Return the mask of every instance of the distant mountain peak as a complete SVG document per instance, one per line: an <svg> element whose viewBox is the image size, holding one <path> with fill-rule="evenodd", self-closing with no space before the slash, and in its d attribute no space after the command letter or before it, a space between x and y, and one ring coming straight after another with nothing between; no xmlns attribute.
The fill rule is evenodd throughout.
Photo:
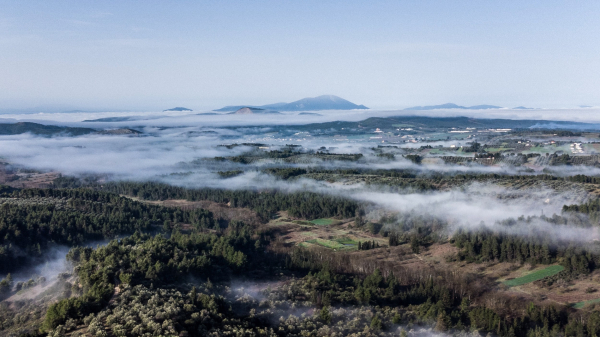
<svg viewBox="0 0 600 337"><path fill-rule="evenodd" d="M535 108L524 107L526 106L524 106L517 106L519 107L514 107L513 110L531 110Z"/></svg>
<svg viewBox="0 0 600 337"><path fill-rule="evenodd" d="M174 107L176 108L166 109L168 110L163 110L163 112L176 111L192 111L194 110L183 107Z"/></svg>
<svg viewBox="0 0 600 337"><path fill-rule="evenodd" d="M279 111L306 111L329 110L344 110L365 109L369 109L363 105L357 105L340 97L333 95L321 95L321 96L305 98L289 103L278 103L259 106L227 106L223 108L215 110L213 111L236 111L243 108L270 109L276 109Z"/></svg>
<svg viewBox="0 0 600 337"><path fill-rule="evenodd" d="M240 115L253 114L279 114L279 112L277 111L268 110L260 108L250 107L243 107L233 112L228 113L231 114L236 114Z"/></svg>

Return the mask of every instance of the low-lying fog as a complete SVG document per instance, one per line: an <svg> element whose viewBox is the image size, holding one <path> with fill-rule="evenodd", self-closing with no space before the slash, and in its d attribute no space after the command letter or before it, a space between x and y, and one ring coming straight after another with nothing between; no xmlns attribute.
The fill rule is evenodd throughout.
<svg viewBox="0 0 600 337"><path fill-rule="evenodd" d="M487 109L483 110L441 109L425 111L403 110L339 110L313 111L311 115L301 115L297 112L283 112L279 115L231 115L209 111L179 112L175 111L155 112L112 112L18 113L13 114L9 113L0 114L0 122L30 121L45 124L56 124L87 127L103 127L152 126L164 127L189 126L231 126L254 125L287 125L317 123L336 121L358 121L373 117L406 116L453 117L461 116L477 118L484 118L546 120L596 123L600 123L600 108L566 108L564 109L531 109L527 110L513 109ZM111 117L128 118L128 121L114 122L82 122L84 121Z"/></svg>
<svg viewBox="0 0 600 337"><path fill-rule="evenodd" d="M284 181L260 172L261 168L287 166L282 162L266 161L247 165L223 161L205 160L209 158L235 156L251 150L249 146L240 146L229 149L218 145L235 143L256 142L270 145L300 144L306 149L318 150L322 146L333 148L335 153L364 153L364 158L356 162L350 161L316 161L288 166L326 168L409 169L422 172L473 172L484 173L531 174L520 168L432 164L417 165L399 155L392 159L377 158L370 148L379 144L368 140L338 141L330 137L291 136L287 139L277 139L270 135L271 127L228 128L205 125L224 123L248 123L249 118L256 123L266 121L292 123L301 117L303 121L321 117L303 116L276 118L269 116L201 116L178 113L146 114L141 126L142 136L90 135L75 137L39 137L28 134L13 136L0 136L0 157L15 165L46 171L52 170L69 175L97 174L113 180L156 180L187 187L211 187L235 189L254 188L276 188L286 190L307 190L347 196L398 212L416 212L439 217L457 227L470 228L482 224L494 230L506 230L495 225L497 221L522 216L532 216L560 214L562 205L583 202L586 196L553 191L549 189L512 191L504 187L473 184L459 189L433 193L389 193L372 186L322 182L308 179ZM537 231L545 231L560 239L588 241L599 236L589 230L554 226L540 220L528 226L510 229L515 233L530 235ZM90 119L113 116L107 113L34 115L49 120L61 120L82 126L99 127L103 124L117 125L123 123L81 123L81 119ZM585 174L600 174L600 169L588 167L554 167L553 171L560 175ZM519 112L522 118L532 118L537 113L541 119L563 111L535 110ZM217 171L244 169L244 174L226 179L220 178ZM354 111L345 118L363 119L372 112ZM486 117L516 112L503 110L486 111ZM325 118L338 119L343 112L334 112ZM180 126L167 128L158 127L162 123ZM122 126L134 126L129 121ZM512 198L498 198L510 194ZM591 109L581 109L587 114ZM32 118L31 114L20 118Z"/></svg>

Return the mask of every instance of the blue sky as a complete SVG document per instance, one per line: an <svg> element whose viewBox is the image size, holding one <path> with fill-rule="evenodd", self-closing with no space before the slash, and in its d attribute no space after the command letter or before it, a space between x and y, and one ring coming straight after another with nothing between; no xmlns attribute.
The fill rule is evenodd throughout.
<svg viewBox="0 0 600 337"><path fill-rule="evenodd" d="M264 104L326 94L334 94L374 108L396 108L452 102L465 105L494 104L505 106L570 107L584 104L600 106L600 1L229 1L0 1L0 109L43 107L64 107L78 109L162 109L177 105L205 109L232 104Z"/></svg>

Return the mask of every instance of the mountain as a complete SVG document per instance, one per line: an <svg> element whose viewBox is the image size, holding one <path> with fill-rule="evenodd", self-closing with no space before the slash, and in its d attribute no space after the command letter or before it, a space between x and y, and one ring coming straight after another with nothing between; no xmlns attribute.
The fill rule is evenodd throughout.
<svg viewBox="0 0 600 337"><path fill-rule="evenodd" d="M183 107L174 107L176 108L166 109L168 110L163 110L163 112L174 111L192 111L194 110Z"/></svg>
<svg viewBox="0 0 600 337"><path fill-rule="evenodd" d="M239 109L236 111L228 113L231 114L280 114L278 111L275 111L258 108L250 107L244 107Z"/></svg>
<svg viewBox="0 0 600 337"><path fill-rule="evenodd" d="M499 109L503 107L491 105L479 105L468 107L464 106L460 106L453 103L447 103L445 104L429 106L417 106L404 109L405 110L424 110L447 109L467 109L471 110L492 109Z"/></svg>
<svg viewBox="0 0 600 337"><path fill-rule="evenodd" d="M466 109L478 110L489 109L502 109L503 107L491 105L478 105L474 106L468 107Z"/></svg>
<svg viewBox="0 0 600 337"><path fill-rule="evenodd" d="M278 108L285 105L288 103L273 103L275 104L271 104L259 106L246 105L232 106L226 106L222 108L213 110L213 111L224 112L230 112L238 110L246 107L250 108L265 109L272 109L281 110Z"/></svg>
<svg viewBox="0 0 600 337"><path fill-rule="evenodd" d="M244 108L273 109L280 111L305 111L328 110L342 110L365 109L370 109L363 105L358 105L336 96L332 95L323 95L316 97L303 99L289 103L277 103L259 106L251 106L247 105L243 106L227 106L213 111L225 111L223 112L235 111Z"/></svg>
<svg viewBox="0 0 600 337"><path fill-rule="evenodd" d="M285 105L277 108L282 111L304 111L327 110L342 110L365 109L369 109L363 105L358 105L336 96L332 95L323 95L312 98L305 98Z"/></svg>

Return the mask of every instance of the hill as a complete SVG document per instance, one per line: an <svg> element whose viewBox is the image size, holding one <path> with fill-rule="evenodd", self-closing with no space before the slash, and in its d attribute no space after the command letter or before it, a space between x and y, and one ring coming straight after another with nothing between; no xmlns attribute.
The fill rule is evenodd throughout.
<svg viewBox="0 0 600 337"><path fill-rule="evenodd" d="M424 110L447 109L466 109L470 110L493 109L498 109L503 108L499 106L489 105L479 105L467 107L465 106L460 106L456 104L452 103L446 103L446 104L427 106L417 106L404 109L405 110Z"/></svg>
<svg viewBox="0 0 600 337"><path fill-rule="evenodd" d="M87 128L69 127L65 127L27 122L20 122L16 123L6 123L0 124L0 135L14 135L26 133L31 133L37 135L41 135L48 136L60 134L66 134L76 136L92 133L97 131L95 129Z"/></svg>
<svg viewBox="0 0 600 337"><path fill-rule="evenodd" d="M106 118L102 118L90 120L83 120L83 122L121 122L135 120L135 117L104 117Z"/></svg>
<svg viewBox="0 0 600 337"><path fill-rule="evenodd" d="M163 112L174 111L192 111L194 110L183 107L176 107L174 108L163 110Z"/></svg>
<svg viewBox="0 0 600 337"><path fill-rule="evenodd" d="M137 130L126 128L121 128L119 129L112 129L100 131L98 132L99 134L108 135L139 135L143 133Z"/></svg>
<svg viewBox="0 0 600 337"><path fill-rule="evenodd" d="M531 108L522 106L517 106L519 107L514 107L513 110L532 110L535 108Z"/></svg>
<svg viewBox="0 0 600 337"><path fill-rule="evenodd" d="M337 96L331 95L323 95L317 97L309 98L305 98L289 103L277 103L259 106L253 106L249 105L241 106L227 106L213 111L222 111L226 112L235 111L245 107L263 109L276 109L279 111L306 111L329 110L342 110L365 109L369 108L363 105L358 105Z"/></svg>
<svg viewBox="0 0 600 337"><path fill-rule="evenodd" d="M232 112L228 113L231 114L280 114L278 111L275 111L258 108L250 107L244 107Z"/></svg>

